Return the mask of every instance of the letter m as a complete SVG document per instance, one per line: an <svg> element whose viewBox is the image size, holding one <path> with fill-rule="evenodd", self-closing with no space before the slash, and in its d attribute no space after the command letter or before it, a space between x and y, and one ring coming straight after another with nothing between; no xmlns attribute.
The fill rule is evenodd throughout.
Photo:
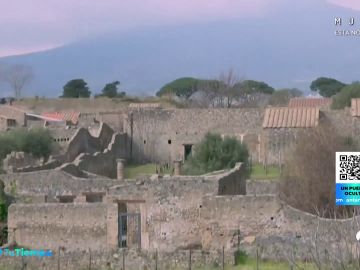
<svg viewBox="0 0 360 270"><path fill-rule="evenodd" d="M341 18L340 17L336 17L335 20L335 25L337 25L341 26Z"/></svg>

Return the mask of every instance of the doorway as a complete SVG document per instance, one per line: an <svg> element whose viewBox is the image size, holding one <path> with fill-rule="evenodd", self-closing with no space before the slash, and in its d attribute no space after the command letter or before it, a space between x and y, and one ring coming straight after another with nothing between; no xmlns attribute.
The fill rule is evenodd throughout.
<svg viewBox="0 0 360 270"><path fill-rule="evenodd" d="M187 160L190 155L191 157L192 151L192 146L194 145L190 144L185 144L184 147L184 160Z"/></svg>

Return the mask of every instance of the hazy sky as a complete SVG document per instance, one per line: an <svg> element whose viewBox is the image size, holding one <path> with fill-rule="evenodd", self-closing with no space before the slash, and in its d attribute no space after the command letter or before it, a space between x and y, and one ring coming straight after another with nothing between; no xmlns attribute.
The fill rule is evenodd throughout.
<svg viewBox="0 0 360 270"><path fill-rule="evenodd" d="M286 3L293 1L294 7L299 0L166 0L107 0L103 1L95 0L45 0L0 0L0 56L14 55L44 50L52 48L107 32L116 31L132 31L150 25L188 24L198 22L205 22L243 19L247 17L261 17L269 13L280 9ZM360 10L360 1L354 0L312 0L320 2L327 2L349 8ZM311 8L311 0L308 7Z"/></svg>

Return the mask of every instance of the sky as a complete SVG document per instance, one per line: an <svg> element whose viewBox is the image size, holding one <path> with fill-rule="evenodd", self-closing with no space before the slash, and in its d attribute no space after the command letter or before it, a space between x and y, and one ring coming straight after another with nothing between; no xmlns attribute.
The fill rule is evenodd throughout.
<svg viewBox="0 0 360 270"><path fill-rule="evenodd" d="M109 32L116 31L132 32L145 27L161 25L178 25L196 23L232 20L250 17L259 19L267 14L280 9L290 1L303 1L301 0L170 0L108 0L104 1L94 0L45 0L0 0L0 8L1 12L0 19L0 57L42 51L54 48ZM312 0L325 2L355 10L360 10L360 1L354 0ZM311 0L308 7L311 8Z"/></svg>

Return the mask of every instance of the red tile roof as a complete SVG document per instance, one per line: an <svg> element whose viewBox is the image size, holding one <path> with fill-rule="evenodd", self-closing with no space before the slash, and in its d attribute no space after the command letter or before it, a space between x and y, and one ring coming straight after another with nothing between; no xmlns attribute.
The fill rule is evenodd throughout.
<svg viewBox="0 0 360 270"><path fill-rule="evenodd" d="M319 108L314 107L310 108L303 107L297 108L280 107L278 108L275 107L266 109L263 124L263 128L306 128L315 127L318 125L319 115Z"/></svg>
<svg viewBox="0 0 360 270"><path fill-rule="evenodd" d="M296 98L292 98L290 99L288 107L315 107L330 106L332 102L332 99L330 98L304 98L298 97Z"/></svg>
<svg viewBox="0 0 360 270"><path fill-rule="evenodd" d="M79 119L80 114L79 112L69 111L65 111L61 112L46 112L41 114L42 116L47 117L54 119L65 121L69 121L74 124L77 124Z"/></svg>

